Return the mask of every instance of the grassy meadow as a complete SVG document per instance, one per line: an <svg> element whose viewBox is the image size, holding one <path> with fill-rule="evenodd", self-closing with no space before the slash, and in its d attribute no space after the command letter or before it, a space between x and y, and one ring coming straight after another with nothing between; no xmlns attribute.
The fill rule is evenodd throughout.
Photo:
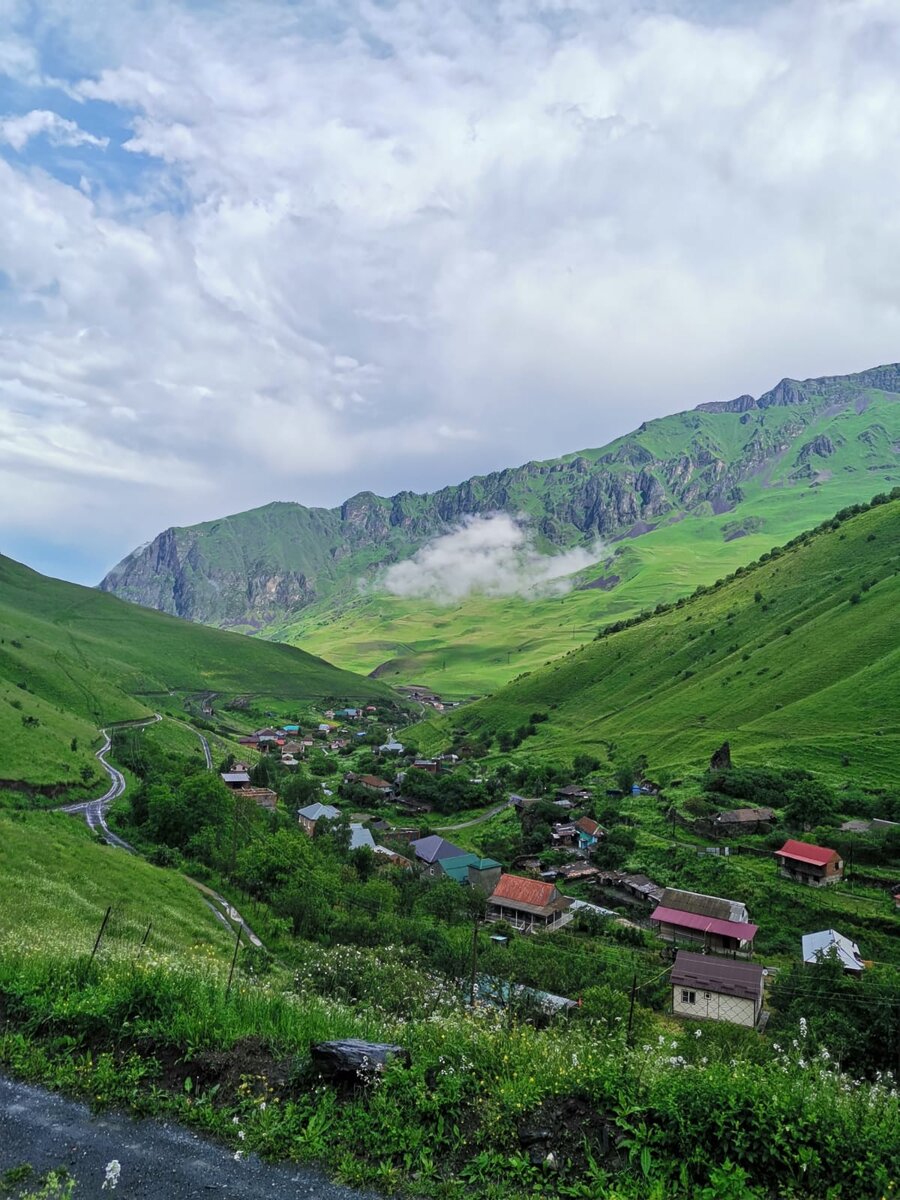
<svg viewBox="0 0 900 1200"><path fill-rule="evenodd" d="M894 500L829 527L726 583L633 626L605 636L512 683L493 696L457 712L418 725L413 736L422 750L436 751L465 736L496 739L527 724L532 711L545 711L549 717L519 747L525 758L562 759L581 751L626 761L646 755L650 772L694 770L726 739L737 761L806 767L825 774L834 784L900 785L900 725L895 699L900 693L900 645L897 637L900 585L900 500Z"/></svg>
<svg viewBox="0 0 900 1200"><path fill-rule="evenodd" d="M300 650L200 626L127 603L105 593L44 577L11 560L0 558L0 779L44 787L77 786L83 769L100 778L93 759L101 725L143 717L159 709L178 709L185 698L213 692L220 696L248 695L263 705L269 696L298 706L326 696L351 702L389 697L384 684L354 676Z"/></svg>

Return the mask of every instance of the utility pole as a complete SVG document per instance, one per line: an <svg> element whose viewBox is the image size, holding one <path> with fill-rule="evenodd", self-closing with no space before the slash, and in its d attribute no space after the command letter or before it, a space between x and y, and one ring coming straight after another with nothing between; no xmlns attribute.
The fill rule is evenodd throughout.
<svg viewBox="0 0 900 1200"><path fill-rule="evenodd" d="M631 988L629 1010L627 1030L626 1043L630 1047L632 1043L632 1035L633 1017L637 987L637 972L634 972Z"/></svg>
<svg viewBox="0 0 900 1200"><path fill-rule="evenodd" d="M469 999L470 1007L474 1007L475 1001L477 972L478 936L478 927L479 923L477 915L473 921L473 931L471 953L470 982L470 997Z"/></svg>

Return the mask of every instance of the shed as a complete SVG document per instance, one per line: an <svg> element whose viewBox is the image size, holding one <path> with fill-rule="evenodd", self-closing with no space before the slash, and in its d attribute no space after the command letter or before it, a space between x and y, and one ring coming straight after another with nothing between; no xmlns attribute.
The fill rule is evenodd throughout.
<svg viewBox="0 0 900 1200"><path fill-rule="evenodd" d="M843 863L837 851L805 842L790 839L778 850L774 853L782 876L809 886L821 886L837 882L843 877Z"/></svg>

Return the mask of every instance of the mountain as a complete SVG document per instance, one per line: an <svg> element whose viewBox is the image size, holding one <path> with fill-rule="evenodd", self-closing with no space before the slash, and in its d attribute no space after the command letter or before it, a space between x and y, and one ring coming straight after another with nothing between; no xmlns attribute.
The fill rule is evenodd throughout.
<svg viewBox="0 0 900 1200"><path fill-rule="evenodd" d="M487 690L567 649L597 622L670 600L714 579L847 504L867 499L877 488L900 483L900 365L892 364L853 375L798 381L786 379L757 399L748 395L649 422L605 447L503 470L425 495L402 492L387 499L364 491L335 509L310 509L294 503L279 503L200 525L168 530L115 566L100 587L121 597L199 622L257 632L308 646L349 668L423 682L453 695ZM377 584L380 570L454 527L464 516L498 511L528 515L537 547L549 553L603 538L610 549L592 575L581 575L564 603L535 596L492 599L477 595L457 605L389 596Z"/></svg>
<svg viewBox="0 0 900 1200"><path fill-rule="evenodd" d="M149 715L160 705L172 706L172 696L215 692L224 698L240 694L300 704L326 697L345 700L388 699L390 694L384 684L350 674L298 649L200 626L148 609L137 607L95 590L48 578L0 555L0 786L18 781L51 786L76 780L80 767L91 762L91 746L101 724ZM74 738L80 749L71 749Z"/></svg>
<svg viewBox="0 0 900 1200"><path fill-rule="evenodd" d="M763 556L764 560L662 612L612 632L503 688L493 696L410 731L409 737L425 752L446 748L452 741L490 738L494 743L529 724L532 712L548 714L522 742L519 754L565 762L581 751L621 765L646 755L650 773L701 769L726 739L738 764L770 762L816 769L842 785L900 786L900 725L897 706L900 681L900 488L856 513L846 510L817 530Z"/></svg>

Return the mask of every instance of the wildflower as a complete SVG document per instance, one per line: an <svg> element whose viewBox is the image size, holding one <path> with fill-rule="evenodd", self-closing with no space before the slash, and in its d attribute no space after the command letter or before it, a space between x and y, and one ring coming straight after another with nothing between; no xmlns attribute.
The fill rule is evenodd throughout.
<svg viewBox="0 0 900 1200"><path fill-rule="evenodd" d="M801 1016L799 1019L799 1028L800 1036L804 1039L807 1035L807 1022L806 1018Z"/></svg>
<svg viewBox="0 0 900 1200"><path fill-rule="evenodd" d="M699 1039L702 1035L702 1031L698 1028L697 1028L694 1033L695 1038Z"/></svg>
<svg viewBox="0 0 900 1200"><path fill-rule="evenodd" d="M246 1134L244 1130L239 1130L238 1133L238 1137L241 1141L245 1140L246 1136Z"/></svg>
<svg viewBox="0 0 900 1200"><path fill-rule="evenodd" d="M113 1159L106 1165L105 1172L105 1178L102 1186L102 1190L114 1190L118 1184L121 1172L121 1165L118 1159Z"/></svg>
<svg viewBox="0 0 900 1200"><path fill-rule="evenodd" d="M244 1151L239 1149L234 1153L233 1157L234 1161L241 1161L244 1157Z"/></svg>

